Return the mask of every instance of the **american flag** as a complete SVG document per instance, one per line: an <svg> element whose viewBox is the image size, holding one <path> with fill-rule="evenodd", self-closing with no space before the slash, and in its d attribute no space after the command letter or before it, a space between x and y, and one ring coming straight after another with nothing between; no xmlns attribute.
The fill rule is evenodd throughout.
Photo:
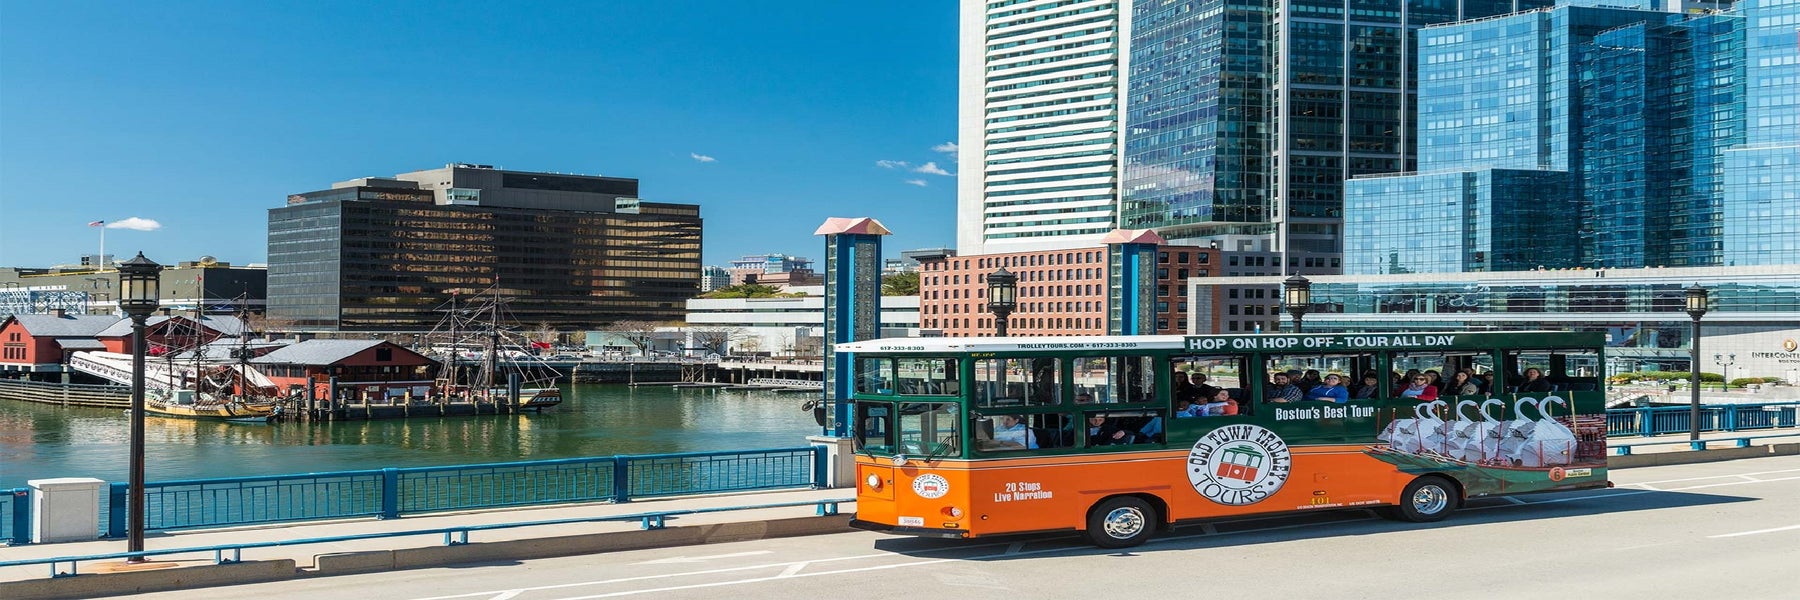
<svg viewBox="0 0 1800 600"><path fill-rule="evenodd" d="M93 227L99 227L104 225L104 221L93 221L89 223L88 222L88 226Z"/></svg>

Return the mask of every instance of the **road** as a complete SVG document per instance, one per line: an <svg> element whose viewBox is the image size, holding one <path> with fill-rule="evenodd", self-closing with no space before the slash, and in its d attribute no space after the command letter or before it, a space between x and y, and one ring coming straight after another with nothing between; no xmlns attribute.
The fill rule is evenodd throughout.
<svg viewBox="0 0 1800 600"><path fill-rule="evenodd" d="M1477 500L1442 523L1423 525L1383 521L1362 510L1214 522L1184 527L1128 551L1106 551L1084 545L1072 535L1037 535L977 541L924 540L863 532L377 574L335 577L143 595L151 599L256 598L260 600L319 598L442 600L567 600L628 597L695 599L989 598L993 599L1222 597L1349 598L1795 598L1800 592L1800 455L1713 463L1612 471L1618 489Z"/></svg>

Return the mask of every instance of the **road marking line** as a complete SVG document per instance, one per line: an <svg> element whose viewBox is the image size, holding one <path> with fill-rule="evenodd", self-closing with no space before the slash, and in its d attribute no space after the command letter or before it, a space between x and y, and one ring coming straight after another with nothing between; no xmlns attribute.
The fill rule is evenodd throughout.
<svg viewBox="0 0 1800 600"><path fill-rule="evenodd" d="M811 563L809 562L804 562L791 565L787 568L779 575L776 577L780 578L793 577Z"/></svg>
<svg viewBox="0 0 1800 600"><path fill-rule="evenodd" d="M635 565L695 563L724 558L729 558L751 556L774 553L768 549L759 551L754 551L702 556L680 556L633 563Z"/></svg>
<svg viewBox="0 0 1800 600"><path fill-rule="evenodd" d="M493 597L489 600L508 600L522 594L525 590L509 590Z"/></svg>
<svg viewBox="0 0 1800 600"><path fill-rule="evenodd" d="M1708 536L1710 538L1727 538L1785 531L1796 530L1800 530L1800 525L1794 525L1783 527L1766 529L1733 533Z"/></svg>
<svg viewBox="0 0 1800 600"><path fill-rule="evenodd" d="M1518 498L1508 495L1510 496L1504 496L1501 498L1515 505L1520 505L1527 504L1527 502Z"/></svg>
<svg viewBox="0 0 1800 600"><path fill-rule="evenodd" d="M1620 485L1642 485L1680 482L1743 476L1751 476L1758 475L1791 473L1800 472L1800 469L1785 469L1787 470L1764 471L1746 473L1675 479L1650 481L1638 483L1626 484Z"/></svg>
<svg viewBox="0 0 1800 600"><path fill-rule="evenodd" d="M1009 545L1002 555L1015 555L1022 551L1025 544L1022 542L1016 542Z"/></svg>

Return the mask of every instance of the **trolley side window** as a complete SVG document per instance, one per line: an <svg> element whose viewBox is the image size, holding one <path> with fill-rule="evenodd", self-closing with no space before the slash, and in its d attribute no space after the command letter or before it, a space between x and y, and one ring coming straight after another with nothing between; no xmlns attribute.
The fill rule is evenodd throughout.
<svg viewBox="0 0 1800 600"><path fill-rule="evenodd" d="M974 401L978 407L1009 407L1054 405L1058 403L1061 379L1060 359L1043 357L1039 358L1015 358L977 359L973 364Z"/></svg>
<svg viewBox="0 0 1800 600"><path fill-rule="evenodd" d="M1074 359L1072 373L1074 384L1074 401L1079 404L1098 403L1139 403L1156 401L1154 358L1149 356L1114 356L1110 357L1079 357Z"/></svg>
<svg viewBox="0 0 1800 600"><path fill-rule="evenodd" d="M902 358L895 361L897 374L895 390L902 395L959 395L958 360L951 358Z"/></svg>

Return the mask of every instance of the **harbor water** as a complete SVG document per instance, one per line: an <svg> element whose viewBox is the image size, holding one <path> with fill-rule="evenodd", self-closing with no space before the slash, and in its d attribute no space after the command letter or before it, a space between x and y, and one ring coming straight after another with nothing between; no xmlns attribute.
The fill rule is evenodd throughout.
<svg viewBox="0 0 1800 600"><path fill-rule="evenodd" d="M255 425L151 417L146 420L146 479L156 481L423 466L436 466L611 455L757 449L802 446L821 429L799 405L816 395L590 384L564 385L564 403L542 413ZM128 480L129 420L120 410L73 408L9 401L0 403L0 489L23 487L27 480L60 477L91 477L113 482Z"/></svg>

